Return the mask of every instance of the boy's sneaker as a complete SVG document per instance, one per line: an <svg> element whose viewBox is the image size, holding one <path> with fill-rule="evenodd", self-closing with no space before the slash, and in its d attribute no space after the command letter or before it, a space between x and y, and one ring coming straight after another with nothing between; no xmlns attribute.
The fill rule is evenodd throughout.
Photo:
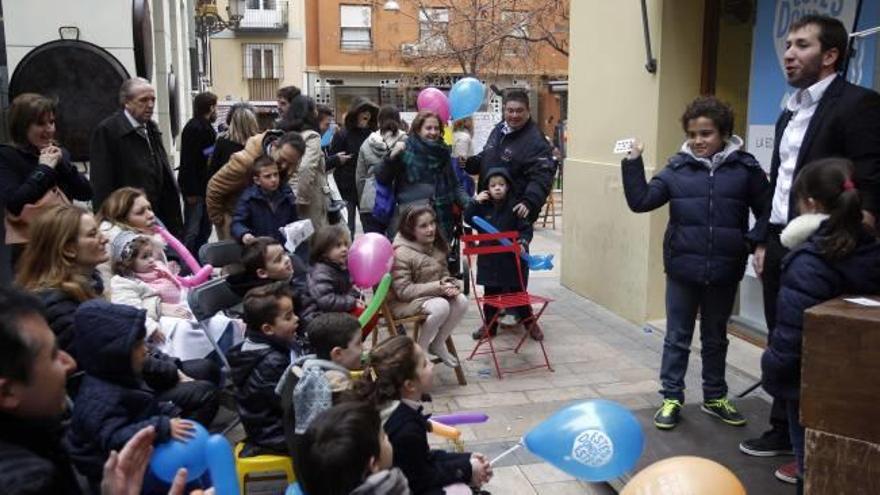
<svg viewBox="0 0 880 495"><path fill-rule="evenodd" d="M674 428L679 423L680 417L680 412L682 405L681 401L670 399L664 399L662 404L655 414L654 417L654 424L658 429L667 430Z"/></svg>
<svg viewBox="0 0 880 495"><path fill-rule="evenodd" d="M798 479L797 466L797 461L792 462L788 463L781 466L776 470L774 474L777 479L783 482L791 484L797 484Z"/></svg>
<svg viewBox="0 0 880 495"><path fill-rule="evenodd" d="M473 340L481 340L484 336L484 327L482 326L478 328L473 332L472 331L472 336ZM494 337L497 333L497 329L493 328L491 329L490 330L490 335Z"/></svg>
<svg viewBox="0 0 880 495"><path fill-rule="evenodd" d="M507 313L498 318L498 323L501 325L510 327L515 326L519 324L520 320L515 314Z"/></svg>
<svg viewBox="0 0 880 495"><path fill-rule="evenodd" d="M730 400L726 398L705 400L701 407L702 411L714 416L718 418L725 423L734 426L742 426L746 424L746 420L737 410Z"/></svg>
<svg viewBox="0 0 880 495"><path fill-rule="evenodd" d="M745 454L758 457L769 457L785 455L793 455L793 449L787 434L782 433L776 430L770 430L763 433L761 437L744 440L739 445L739 449Z"/></svg>

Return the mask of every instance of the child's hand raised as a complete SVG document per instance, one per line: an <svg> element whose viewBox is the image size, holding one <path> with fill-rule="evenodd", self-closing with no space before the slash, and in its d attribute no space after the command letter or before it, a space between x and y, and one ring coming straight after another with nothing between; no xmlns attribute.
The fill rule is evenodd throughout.
<svg viewBox="0 0 880 495"><path fill-rule="evenodd" d="M638 140L634 141L630 150L627 154L627 159L632 160L636 159L640 157L644 149L644 144Z"/></svg>
<svg viewBox="0 0 880 495"><path fill-rule="evenodd" d="M473 453L471 456L470 461L472 469L472 476L471 485L478 487L486 483L491 479L493 474L491 465L488 460L483 454L477 453Z"/></svg>
<svg viewBox="0 0 880 495"><path fill-rule="evenodd" d="M487 191L482 191L475 196L475 201L479 203L483 203L489 201L490 197L489 192Z"/></svg>
<svg viewBox="0 0 880 495"><path fill-rule="evenodd" d="M195 433L195 427L190 421L179 418L174 418L170 420L171 433L171 437L184 443L194 437Z"/></svg>

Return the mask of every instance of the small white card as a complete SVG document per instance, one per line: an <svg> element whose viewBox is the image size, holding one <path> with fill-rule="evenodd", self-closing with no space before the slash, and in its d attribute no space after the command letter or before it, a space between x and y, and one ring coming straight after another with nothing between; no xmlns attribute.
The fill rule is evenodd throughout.
<svg viewBox="0 0 880 495"><path fill-rule="evenodd" d="M845 298L844 300L848 302L864 306L873 307L880 307L880 301L872 299L861 297L854 298Z"/></svg>
<svg viewBox="0 0 880 495"><path fill-rule="evenodd" d="M635 142L635 138L628 138L619 140L615 143L613 151L614 154L627 154L632 148Z"/></svg>

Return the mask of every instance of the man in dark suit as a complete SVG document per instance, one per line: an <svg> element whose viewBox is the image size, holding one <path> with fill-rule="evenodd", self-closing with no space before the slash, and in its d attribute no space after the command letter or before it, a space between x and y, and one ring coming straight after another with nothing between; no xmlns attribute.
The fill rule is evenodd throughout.
<svg viewBox="0 0 880 495"><path fill-rule="evenodd" d="M146 79L134 78L125 81L120 88L120 102L122 109L104 120L93 131L90 147L90 179L94 192L93 206L96 210L113 191L121 187L129 186L143 189L158 217L172 234L179 237L182 232L182 222L179 193L172 168L169 163L158 126L152 119L156 100L155 90Z"/></svg>
<svg viewBox="0 0 880 495"><path fill-rule="evenodd" d="M216 132L212 124L216 119L217 96L209 92L196 94L193 104L194 116L185 126L181 134L180 163L178 175L178 184L184 199L184 211L185 229L183 242L191 253L197 253L199 249L209 238L212 226L208 217L205 202L206 191L209 178L208 159L213 153L216 136Z"/></svg>
<svg viewBox="0 0 880 495"><path fill-rule="evenodd" d="M800 170L807 164L820 158L844 157L854 161L856 184L862 199L866 223L872 223L880 208L880 95L871 90L848 83L839 71L843 70L848 39L846 30L840 21L827 16L808 15L793 23L789 29L783 61L787 81L796 91L790 98L776 124L775 142L771 165L771 187L774 193L771 205L757 221L755 237L759 242L754 253L754 269L762 279L765 317L771 340L776 320L776 312L783 258L787 252L780 242L780 233L787 223L798 215L796 199L790 192ZM775 399L770 420L772 428L759 438L743 441L739 447L746 455L771 456L791 453L788 431L788 418L785 404ZM796 469L789 463L777 470L777 477L786 481L795 482Z"/></svg>

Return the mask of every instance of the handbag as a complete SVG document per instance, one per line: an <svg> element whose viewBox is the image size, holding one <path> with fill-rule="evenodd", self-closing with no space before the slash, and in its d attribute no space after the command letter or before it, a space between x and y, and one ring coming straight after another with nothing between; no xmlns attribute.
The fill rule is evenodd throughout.
<svg viewBox="0 0 880 495"><path fill-rule="evenodd" d="M14 215L7 210L5 217L5 229L6 234L5 239L5 244L25 244L30 240L29 227L32 222L46 211L57 205L67 204L71 204L71 202L59 187L55 186L50 189L35 203L26 204L19 215Z"/></svg>

